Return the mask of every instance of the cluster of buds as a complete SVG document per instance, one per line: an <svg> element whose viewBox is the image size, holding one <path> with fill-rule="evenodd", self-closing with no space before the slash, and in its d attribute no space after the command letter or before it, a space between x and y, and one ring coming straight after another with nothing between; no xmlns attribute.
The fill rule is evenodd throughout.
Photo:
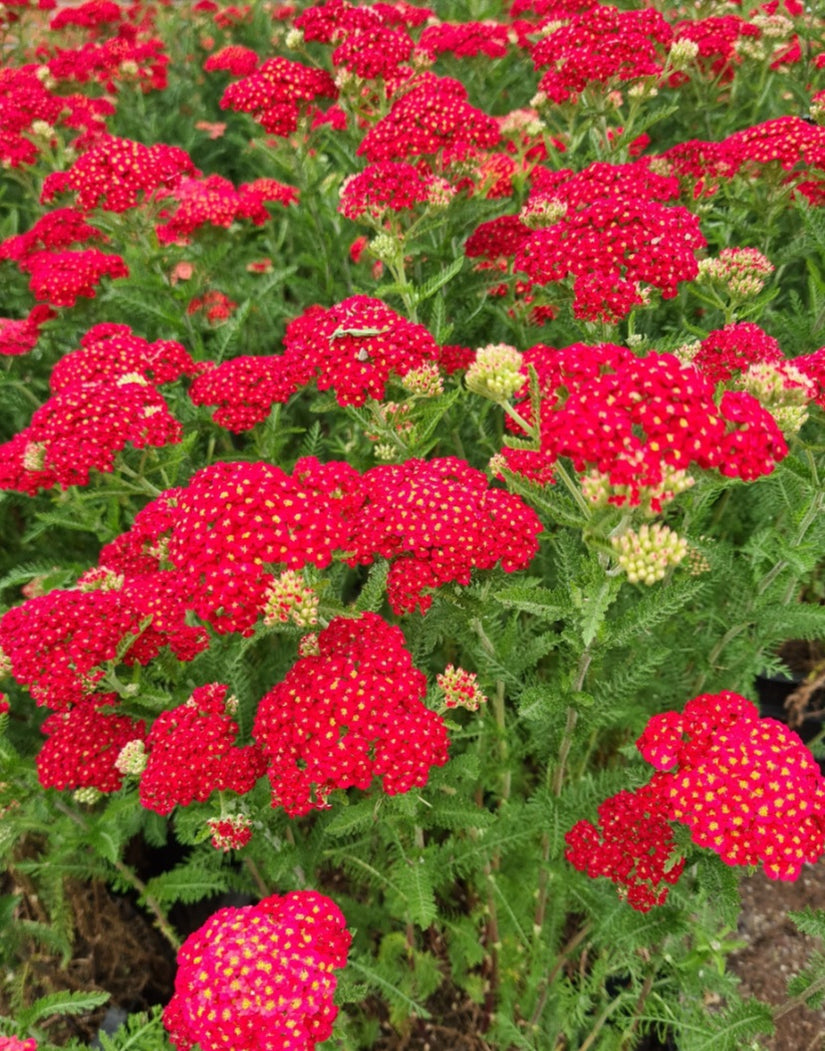
<svg viewBox="0 0 825 1051"><path fill-rule="evenodd" d="M424 397L434 397L443 393L444 387L442 378L438 366L435 362L427 362L409 371L405 374L401 382L402 386L408 393Z"/></svg>
<svg viewBox="0 0 825 1051"><path fill-rule="evenodd" d="M527 203L521 210L518 217L522 223L531 229L537 229L554 224L564 217L568 211L568 204L564 201L557 198L543 198L539 197Z"/></svg>
<svg viewBox="0 0 825 1051"><path fill-rule="evenodd" d="M114 764L117 770L125 776L139 777L145 769L147 764L147 756L143 739L136 738L126 743L119 752Z"/></svg>
<svg viewBox="0 0 825 1051"><path fill-rule="evenodd" d="M667 54L667 68L674 70L686 69L692 63L699 53L699 44L694 40L683 40L675 40Z"/></svg>
<svg viewBox="0 0 825 1051"><path fill-rule="evenodd" d="M661 481L654 486L632 486L611 483L608 475L594 468L580 476L580 483L585 499L596 507L636 505L646 514L653 515L661 513L662 507L695 484L695 478L685 470L663 465Z"/></svg>
<svg viewBox="0 0 825 1051"><path fill-rule="evenodd" d="M211 843L214 848L226 852L239 849L248 844L252 836L252 823L248 816L240 814L207 820L207 825L211 838Z"/></svg>
<svg viewBox="0 0 825 1051"><path fill-rule="evenodd" d="M285 570L268 588L263 609L264 624L269 627L290 621L300 627L310 627L317 624L319 597L305 581L299 572L292 570Z"/></svg>
<svg viewBox="0 0 825 1051"><path fill-rule="evenodd" d="M754 248L734 248L723 248L718 257L699 261L698 280L713 282L722 285L731 297L738 300L744 300L752 298L762 291L768 276L774 272L775 268L768 258Z"/></svg>
<svg viewBox="0 0 825 1051"><path fill-rule="evenodd" d="M437 684L444 695L444 703L447 708L462 707L470 711L477 711L482 703L486 703L488 699L479 688L476 674L450 664L446 667L444 672L436 677Z"/></svg>
<svg viewBox="0 0 825 1051"><path fill-rule="evenodd" d="M815 383L790 362L776 364L764 362L751 365L741 377L741 386L749 393L756 397L771 414L785 436L797 434L808 418L808 405L815 395Z"/></svg>
<svg viewBox="0 0 825 1051"><path fill-rule="evenodd" d="M522 356L517 349L509 345L501 343L488 345L477 350L475 361L468 368L465 379L468 389L479 395L499 403L507 402L525 384L525 377L521 370Z"/></svg>
<svg viewBox="0 0 825 1051"><path fill-rule="evenodd" d="M678 565L689 551L687 541L665 525L657 523L652 525L644 524L637 530L630 530L619 536L610 539L620 567L624 570L630 583L643 583L649 586L664 578L669 568Z"/></svg>

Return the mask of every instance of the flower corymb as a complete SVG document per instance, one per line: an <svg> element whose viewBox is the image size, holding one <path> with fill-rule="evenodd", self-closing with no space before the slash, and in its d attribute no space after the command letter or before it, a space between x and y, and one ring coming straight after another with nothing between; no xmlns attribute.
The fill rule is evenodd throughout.
<svg viewBox="0 0 825 1051"><path fill-rule="evenodd" d="M332 971L345 965L351 938L341 912L330 899L314 891L297 891L281 897L273 895L252 906L220 909L198 930L189 936L179 951L175 993L163 1014L164 1024L177 1051L188 1051L196 1045L204 1051L313 1051L317 1042L328 1039L338 1010L331 1000L337 983Z"/></svg>

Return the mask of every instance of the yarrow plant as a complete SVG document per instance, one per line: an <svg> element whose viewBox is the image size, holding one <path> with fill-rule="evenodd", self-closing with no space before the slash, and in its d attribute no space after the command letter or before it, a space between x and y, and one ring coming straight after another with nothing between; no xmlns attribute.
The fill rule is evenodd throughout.
<svg viewBox="0 0 825 1051"><path fill-rule="evenodd" d="M825 659L825 335L825 22L816 4L669 5L568 0L479 0L471 6L364 0L179 4L98 0L16 0L0 5L0 232L2 433L0 437L0 919L0 1048L122 1051L335 1051L422 1046L524 1051L558 1048L759 1048L801 1005L822 1006L824 912L794 912L802 948L781 1004L744 996L727 932L740 928L744 881L818 881L825 851L821 684ZM793 684L787 706L767 713L764 682Z"/></svg>

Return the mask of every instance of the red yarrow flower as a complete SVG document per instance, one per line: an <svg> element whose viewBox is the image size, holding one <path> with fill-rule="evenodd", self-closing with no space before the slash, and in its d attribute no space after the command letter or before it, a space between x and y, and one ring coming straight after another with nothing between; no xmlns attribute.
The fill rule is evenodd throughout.
<svg viewBox="0 0 825 1051"><path fill-rule="evenodd" d="M489 569L498 564L508 573L526 567L538 551L538 535L543 528L537 516L518 496L489 487L486 476L459 459L447 457L428 461L413 459L399 465L383 465L369 470L364 477L364 503L352 523L351 564L371 564L378 556L392 561L387 581L388 602L395 613L426 611L432 603L432 591L450 582L469 585L473 569Z"/></svg>
<svg viewBox="0 0 825 1051"><path fill-rule="evenodd" d="M29 426L0 447L0 489L12 489L32 495L43 489L88 484L91 469L110 474L114 469L115 456L130 444L138 448L179 443L182 437L182 425L171 416L162 394L140 376L128 374L110 382L75 382L62 387L33 415Z"/></svg>
<svg viewBox="0 0 825 1051"><path fill-rule="evenodd" d="M493 149L501 136L496 120L467 102L467 91L459 81L426 72L407 84L403 93L397 96L388 114L367 132L356 152L374 163L427 155L437 155L441 165L463 159L477 149Z"/></svg>
<svg viewBox="0 0 825 1051"><path fill-rule="evenodd" d="M19 263L22 269L30 275L29 287L36 299L57 307L70 307L75 305L79 297L92 298L96 297L96 289L104 276L113 279L128 277L129 270L121 256L104 254L95 248L82 251L65 251L61 252L41 251L32 253Z"/></svg>
<svg viewBox="0 0 825 1051"><path fill-rule="evenodd" d="M220 103L221 108L250 113L270 135L285 137L296 131L300 118L312 111L311 103L317 98L337 98L338 93L333 80L327 72L314 69L283 57L276 57L263 62L258 69L226 88Z"/></svg>
<svg viewBox="0 0 825 1051"><path fill-rule="evenodd" d="M662 71L673 33L662 15L653 9L622 11L614 7L597 4L579 14L574 14L561 26L543 37L533 48L533 59L536 70L546 66L551 68L542 76L538 88L553 102L559 104L576 99L588 86L599 83L605 91L622 82L658 76Z"/></svg>
<svg viewBox="0 0 825 1051"><path fill-rule="evenodd" d="M0 355L17 356L27 353L34 348L39 338L41 327L49 320L55 317L55 312L49 307L45 305L36 305L25 319L18 319L0 318Z"/></svg>
<svg viewBox="0 0 825 1051"><path fill-rule="evenodd" d="M633 791L622 791L601 803L598 809L598 827L585 820L578 822L567 832L565 858L578 870L592 878L607 877L619 888L620 894L637 911L646 912L665 903L671 887L676 884L684 869L685 859L680 856L667 815L667 804L649 785Z"/></svg>
<svg viewBox="0 0 825 1051"><path fill-rule="evenodd" d="M142 806L159 814L168 814L177 806L186 806L195 801L205 802L214 791L231 791L241 794L248 793L266 770L266 759L257 745L237 746L238 725L231 716L233 698L226 698L228 687L218 682L196 688L187 702L158 716L146 738L147 764L140 779L140 801Z"/></svg>
<svg viewBox="0 0 825 1051"><path fill-rule="evenodd" d="M252 906L222 909L213 914L207 923L188 937L178 953L174 995L163 1013L163 1023L177 1051L190 1051L196 1045L203 1051L260 1051L314 1051L316 1044L329 1038L338 1009L332 1001L336 983L332 970L345 966L351 938L342 913L331 900L314 891L297 891L281 897L272 895Z"/></svg>
<svg viewBox="0 0 825 1051"><path fill-rule="evenodd" d="M339 406L363 405L367 398L382 399L390 376L399 377L438 357L438 346L425 326L408 321L378 300L365 296L353 296L330 308L313 306L288 325L284 339L285 361L293 366L296 379L304 372L303 386L314 374L319 390L334 389Z"/></svg>
<svg viewBox="0 0 825 1051"><path fill-rule="evenodd" d="M142 203L160 189L174 187L184 175L194 175L196 170L190 157L183 149L162 144L150 146L131 140L109 136L77 159L68 171L54 173L44 180L41 202L49 202L56 193L75 191L77 207L84 212L97 208L119 213L126 212Z"/></svg>
<svg viewBox="0 0 825 1051"><path fill-rule="evenodd" d="M694 844L714 850L728 865L762 865L769 879L796 880L804 864L816 862L825 851L825 784L816 761L795 732L774 719L760 718L757 707L741 696L727 691L717 694L703 694L688 702L682 714L670 712L652 717L636 744L642 756L662 773L655 774L649 786L666 805L666 816L689 826Z"/></svg>
<svg viewBox="0 0 825 1051"><path fill-rule="evenodd" d="M40 783L44 788L69 789L94 788L103 793L115 792L122 786L123 776L116 766L116 761L121 749L128 741L145 738L144 722L101 709L117 707L118 698L115 693L90 696L84 699L67 711L55 712L43 722L42 731L48 738L35 760Z"/></svg>
<svg viewBox="0 0 825 1051"><path fill-rule="evenodd" d="M337 617L317 637L318 654L301 657L280 684L261 699L252 734L267 755L273 806L282 806L291 818L330 805L327 798L335 789L368 788L375 776L381 778L383 790L392 796L426 784L431 768L447 762L448 735L442 717L425 707L426 676L415 668L399 628L388 625L376 614L366 613L355 619Z"/></svg>

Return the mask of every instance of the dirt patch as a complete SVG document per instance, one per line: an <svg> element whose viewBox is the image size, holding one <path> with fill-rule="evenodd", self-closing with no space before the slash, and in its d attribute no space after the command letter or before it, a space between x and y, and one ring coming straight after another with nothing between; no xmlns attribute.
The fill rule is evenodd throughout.
<svg viewBox="0 0 825 1051"><path fill-rule="evenodd" d="M748 946L731 957L730 968L740 979L742 996L753 996L774 1006L787 1001L787 981L805 965L812 951L823 948L814 939L800 933L788 917L788 912L806 908L825 909L825 865L806 866L797 882L790 883L771 881L760 872L741 882L742 907L738 927L738 935ZM825 1051L825 1010L814 1011L802 1006L777 1020L777 1031L773 1038L763 1038L760 1045L767 1051Z"/></svg>

